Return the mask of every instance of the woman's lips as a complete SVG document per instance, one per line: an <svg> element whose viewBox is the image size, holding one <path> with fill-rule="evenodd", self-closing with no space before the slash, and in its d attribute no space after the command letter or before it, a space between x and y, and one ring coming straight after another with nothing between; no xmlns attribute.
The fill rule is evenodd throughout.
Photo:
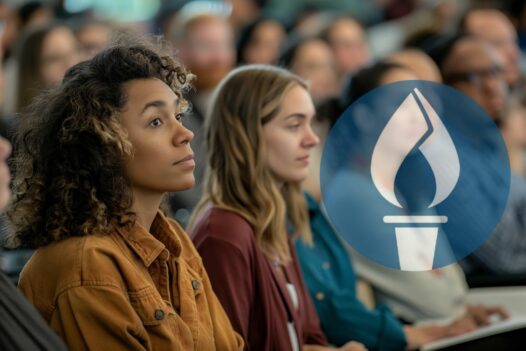
<svg viewBox="0 0 526 351"><path fill-rule="evenodd" d="M189 155L178 161L174 162L174 165L195 165L194 157L193 155Z"/></svg>
<svg viewBox="0 0 526 351"><path fill-rule="evenodd" d="M297 160L306 165L308 165L309 161L309 157L310 157L308 154L307 156L301 157L297 159Z"/></svg>

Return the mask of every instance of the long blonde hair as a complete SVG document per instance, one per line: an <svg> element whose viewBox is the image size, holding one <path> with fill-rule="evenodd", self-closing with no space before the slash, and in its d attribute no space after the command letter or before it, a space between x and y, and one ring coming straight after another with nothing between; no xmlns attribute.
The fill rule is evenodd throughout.
<svg viewBox="0 0 526 351"><path fill-rule="evenodd" d="M205 127L207 146L209 150L203 197L198 204L190 223L191 227L203 208L210 204L237 213L250 223L254 229L256 240L261 250L269 257L285 262L291 259L287 236L287 230L292 226L296 235L300 235L306 243L312 242L307 206L299 183L285 183L280 190L266 163L266 147L263 135L263 125L275 117L285 93L294 86L309 87L302 79L286 70L268 65L248 65L233 70L220 84L214 95Z"/></svg>

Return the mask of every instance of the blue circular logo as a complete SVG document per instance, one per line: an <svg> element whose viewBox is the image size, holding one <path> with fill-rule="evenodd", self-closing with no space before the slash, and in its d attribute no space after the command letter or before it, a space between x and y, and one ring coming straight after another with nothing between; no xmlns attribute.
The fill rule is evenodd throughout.
<svg viewBox="0 0 526 351"><path fill-rule="evenodd" d="M330 131L323 153L321 165L321 186L323 202L328 216L335 228L358 252L387 267L410 271L423 271L441 267L453 263L471 253L484 242L498 223L506 205L510 182L509 160L505 145L498 128L481 107L468 97L456 90L441 84L424 81L403 81L378 88L361 97L344 112Z"/></svg>

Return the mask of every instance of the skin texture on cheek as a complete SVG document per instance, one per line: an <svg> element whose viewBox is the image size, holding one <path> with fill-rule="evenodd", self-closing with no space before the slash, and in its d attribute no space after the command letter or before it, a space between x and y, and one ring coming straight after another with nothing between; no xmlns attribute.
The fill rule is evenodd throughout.
<svg viewBox="0 0 526 351"><path fill-rule="evenodd" d="M296 151L298 142L295 140L294 136L290 134L280 126L276 126L271 132L266 133L266 144L268 159L268 165L271 171L280 182L297 181L303 180L302 178L306 176L306 167L302 167L295 159L295 154L299 152Z"/></svg>

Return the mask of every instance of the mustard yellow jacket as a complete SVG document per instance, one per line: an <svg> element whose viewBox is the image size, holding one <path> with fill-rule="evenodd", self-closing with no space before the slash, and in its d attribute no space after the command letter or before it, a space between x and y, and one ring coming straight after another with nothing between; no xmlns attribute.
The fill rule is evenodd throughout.
<svg viewBox="0 0 526 351"><path fill-rule="evenodd" d="M137 223L131 230L119 229L115 233L70 238L38 249L22 271L19 286L23 293L35 306L54 330L61 336L71 350L204 350L243 350L243 340L233 329L230 322L212 289L200 257L187 235L175 221L168 219L159 212L156 217L149 232Z"/></svg>

